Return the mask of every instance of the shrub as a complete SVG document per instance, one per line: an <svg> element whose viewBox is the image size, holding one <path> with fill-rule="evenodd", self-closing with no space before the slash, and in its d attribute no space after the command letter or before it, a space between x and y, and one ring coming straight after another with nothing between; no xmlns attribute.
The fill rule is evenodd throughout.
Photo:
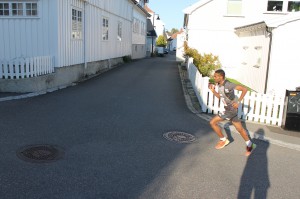
<svg viewBox="0 0 300 199"><path fill-rule="evenodd" d="M185 42L184 45L184 55L187 59L187 57L191 57L194 58L194 62L193 60L194 65L198 68L199 72L204 76L211 76L212 71L221 68L221 64L218 57L210 53L209 54L205 54L205 52L202 56L196 49L190 48L187 44L187 42Z"/></svg>
<svg viewBox="0 0 300 199"><path fill-rule="evenodd" d="M132 61L131 56L127 55L129 56L123 56L123 61L126 63L131 61L131 59Z"/></svg>

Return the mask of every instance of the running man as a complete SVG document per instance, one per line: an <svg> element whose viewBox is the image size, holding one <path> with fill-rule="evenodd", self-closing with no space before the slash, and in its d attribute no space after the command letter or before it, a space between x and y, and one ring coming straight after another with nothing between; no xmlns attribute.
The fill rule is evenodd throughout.
<svg viewBox="0 0 300 199"><path fill-rule="evenodd" d="M240 120L238 117L238 110L239 104L243 99L247 92L247 88L240 85L237 85L225 79L225 72L221 69L215 71L214 75L214 79L218 88L218 93L215 89L215 85L209 85L209 89L211 90L216 97L222 100L224 104L225 111L224 113L220 113L211 119L210 124L212 128L219 137L220 139L215 148L218 149L222 149L231 142L223 134L221 129L218 125L218 123L224 120L230 120L236 129L240 134L246 143L246 151L245 156L249 156L256 146L254 143L252 143L245 129L244 129ZM239 98L235 97L234 90L238 90L242 92Z"/></svg>

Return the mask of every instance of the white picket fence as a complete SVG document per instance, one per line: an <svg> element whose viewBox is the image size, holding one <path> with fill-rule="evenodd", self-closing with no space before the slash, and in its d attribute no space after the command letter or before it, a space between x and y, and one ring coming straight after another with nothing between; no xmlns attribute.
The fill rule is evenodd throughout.
<svg viewBox="0 0 300 199"><path fill-rule="evenodd" d="M33 77L47 74L52 73L54 72L54 68L53 57L49 56L39 56L41 57L23 58L19 58L9 61L1 61L0 59L0 79L20 79Z"/></svg>
<svg viewBox="0 0 300 199"><path fill-rule="evenodd" d="M238 110L238 115L241 119L270 125L281 126L284 112L284 96L279 96L269 95L252 92L248 92L245 96L241 105ZM224 106L223 102L213 95L213 93L208 89L209 81L209 77L202 77L195 65L193 63L193 58L189 58L187 65L188 75L194 89L203 112L208 113L216 114L220 112L224 111ZM239 96L242 92L236 92L236 95Z"/></svg>

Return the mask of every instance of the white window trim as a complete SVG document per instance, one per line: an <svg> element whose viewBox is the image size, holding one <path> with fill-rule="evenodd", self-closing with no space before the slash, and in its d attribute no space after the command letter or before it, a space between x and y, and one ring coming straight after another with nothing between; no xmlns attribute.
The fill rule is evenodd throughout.
<svg viewBox="0 0 300 199"><path fill-rule="evenodd" d="M77 7L72 7L71 10L71 36L72 40L83 40L83 10ZM80 12L81 12L81 24L81 28L79 29L80 26L78 26L80 21L79 22L78 17L76 14L77 19L76 20L76 29L75 34L76 34L74 38L73 33L74 35L73 28L73 10L75 10L77 14Z"/></svg>
<svg viewBox="0 0 300 199"><path fill-rule="evenodd" d="M123 25L121 21L118 21L117 34L117 39L120 41L122 41L123 31L123 26L122 28Z"/></svg>
<svg viewBox="0 0 300 199"><path fill-rule="evenodd" d="M103 16L101 21L102 33L101 37L102 41L109 41L109 37L110 39L109 34L109 18L105 16ZM103 26L103 20L105 20L108 22L106 23L105 21L105 26ZM103 36L105 33L107 37L104 38ZM107 23L107 27L106 25Z"/></svg>
<svg viewBox="0 0 300 199"><path fill-rule="evenodd" d="M0 15L0 18L13 18L15 19L20 18L24 19L23 18L27 19L40 18L40 4L38 0L34 0L26 1L27 0L19 1L11 1L13 2L7 1L2 1L0 0L0 3L8 3L9 5L9 15ZM37 5L37 15L27 15L27 11L26 6L27 3L36 3ZM13 11L12 6L13 3L22 3L23 5L23 9L22 7L23 13L23 15L13 15Z"/></svg>

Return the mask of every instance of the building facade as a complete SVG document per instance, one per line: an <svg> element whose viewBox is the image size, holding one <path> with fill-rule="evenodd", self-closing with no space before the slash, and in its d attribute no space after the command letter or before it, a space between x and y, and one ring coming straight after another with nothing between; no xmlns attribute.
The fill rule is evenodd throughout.
<svg viewBox="0 0 300 199"><path fill-rule="evenodd" d="M13 91L20 92L25 92L36 91L69 84L82 78L97 73L102 70L107 69L123 61L123 56L141 57L145 56L145 53L137 55L133 53L134 45L140 45L145 49L146 37L146 33L141 31L143 26L140 25L139 35L136 35L134 25L135 19L139 20L145 26L148 13L143 9L144 1L126 0L36 0L26 1L28 0L12 1L8 0L0 1L0 26L6 31L0 31L0 41L2 48L0 48L0 59L2 67L2 72L10 73L10 77L1 72L0 76L1 86L0 91L5 92ZM15 75L11 75L15 71L32 72L32 66L37 64L33 61L26 65L28 59L32 58L38 61L37 57L50 57L51 65L54 69L50 77L43 76L39 77L35 76L30 76L32 81L24 80L23 76ZM16 60L24 60L25 64L15 63ZM15 66L20 64L20 68ZM8 69L4 69L7 64ZM23 64L25 69L22 69Z"/></svg>

